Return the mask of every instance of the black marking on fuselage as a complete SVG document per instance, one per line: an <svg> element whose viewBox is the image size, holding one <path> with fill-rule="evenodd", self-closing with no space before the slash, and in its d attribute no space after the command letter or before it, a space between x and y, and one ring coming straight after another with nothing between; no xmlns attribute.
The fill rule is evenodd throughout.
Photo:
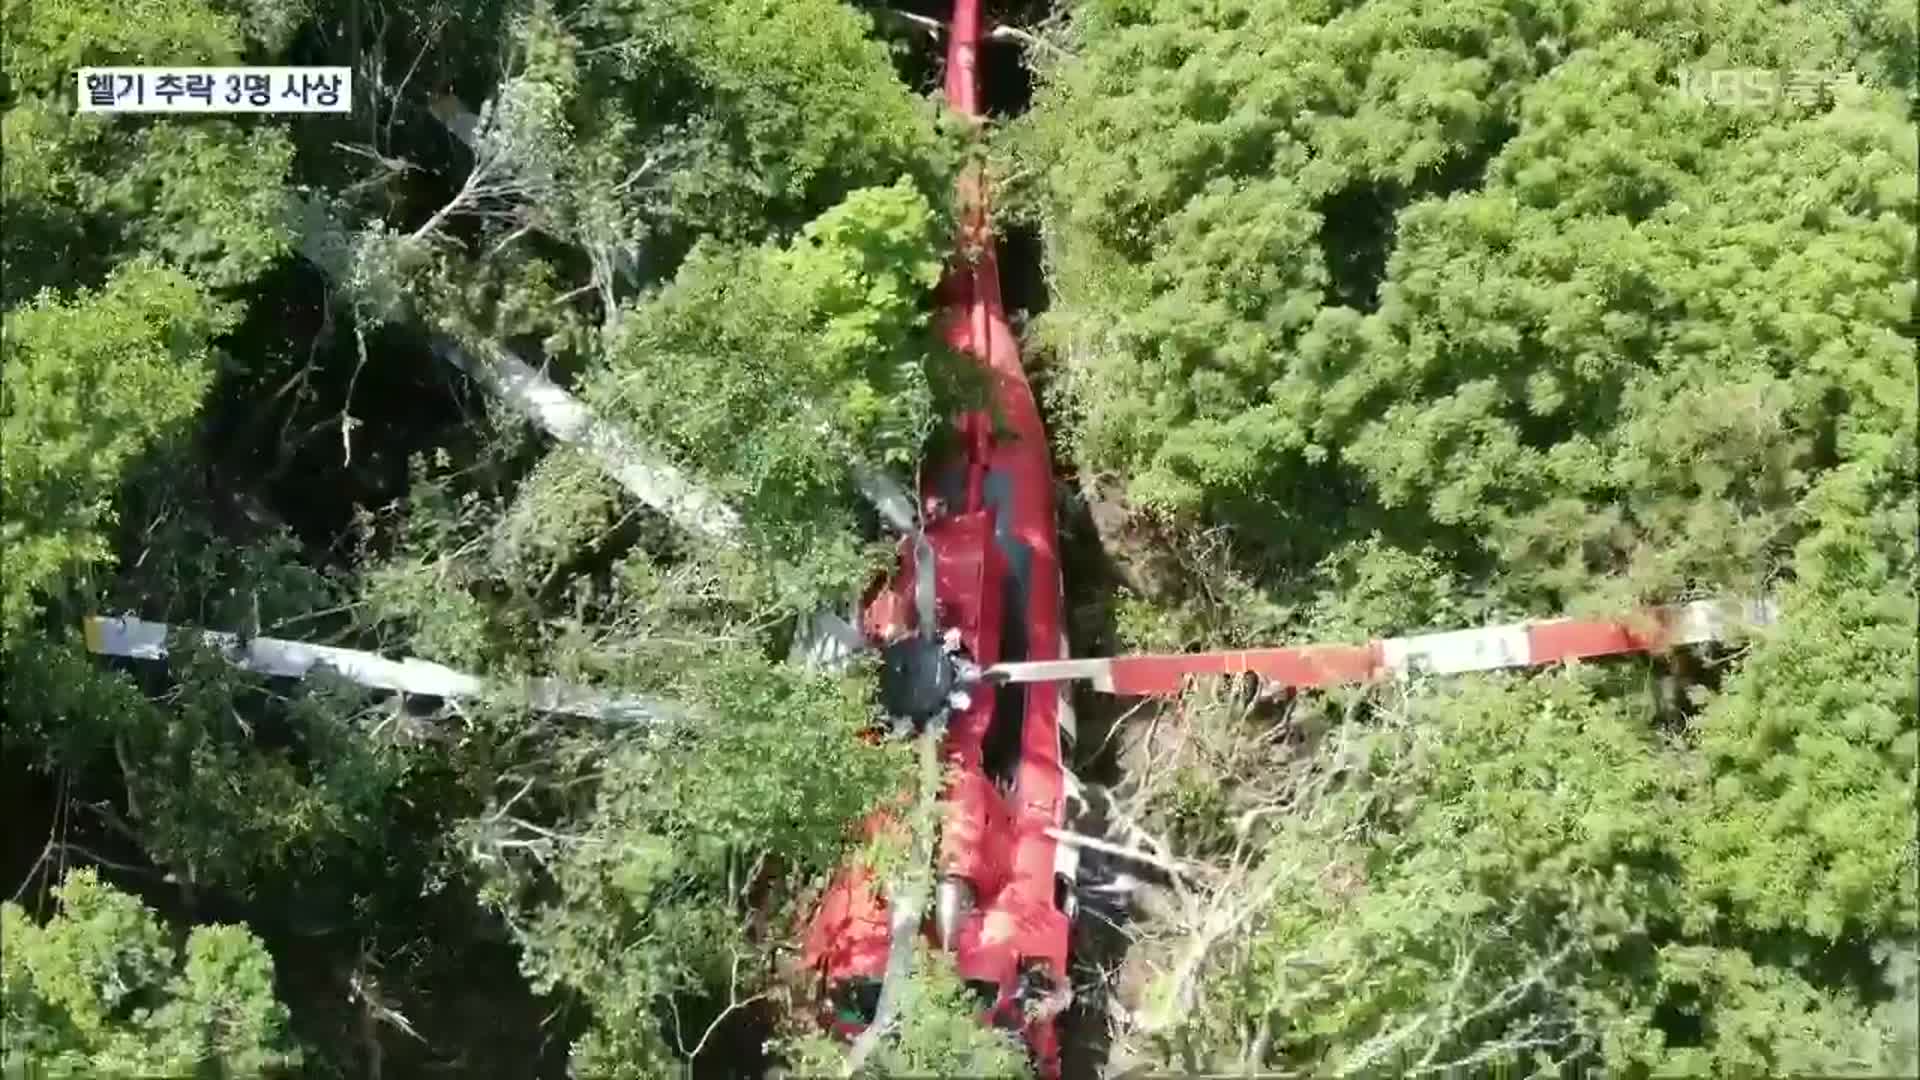
<svg viewBox="0 0 1920 1080"><path fill-rule="evenodd" d="M993 540L1005 559L1008 571L1002 582L1002 632L999 652L1000 662L1017 662L1027 660L1030 648L1027 623L1032 554L1028 546L1010 533L1013 488L1010 477L997 470L988 472L983 485L983 500L993 514ZM989 777L1004 784L1011 783L1019 757L1026 711L1028 687L1008 685L995 689L994 715L982 743L983 768Z"/></svg>

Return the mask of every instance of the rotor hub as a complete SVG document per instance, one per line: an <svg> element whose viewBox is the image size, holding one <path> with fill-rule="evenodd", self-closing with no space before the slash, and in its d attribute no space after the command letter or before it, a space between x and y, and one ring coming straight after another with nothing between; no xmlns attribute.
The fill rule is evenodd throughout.
<svg viewBox="0 0 1920 1080"><path fill-rule="evenodd" d="M935 718L948 707L948 699L958 688L958 673L952 657L935 637L913 634L890 644L881 649L880 701L890 716L910 721L919 726Z"/></svg>

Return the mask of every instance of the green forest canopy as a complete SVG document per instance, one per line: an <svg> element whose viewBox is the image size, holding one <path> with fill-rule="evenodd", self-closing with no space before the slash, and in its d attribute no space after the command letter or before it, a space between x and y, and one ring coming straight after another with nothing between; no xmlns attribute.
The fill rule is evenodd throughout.
<svg viewBox="0 0 1920 1080"><path fill-rule="evenodd" d="M875 710L867 671L828 675L781 664L796 615L858 588L887 558L853 492L855 459L909 473L963 383L929 328L954 174L978 148L933 104L912 39L839 0L286 4L142 0L109 16L77 2L5 0L0 551L7 786L41 794L9 868L32 876L6 909L5 1064L122 1075L199 1066L357 1076L443 1064L505 1076L649 1077L775 1033L796 1062L831 1063L780 972L808 903L862 816L908 780L905 752L856 738ZM1129 1047L1161 1065L1355 1072L1576 1061L1639 1075L1916 1069L1915 351L1915 15L1900 3L1081 2L1044 29L1033 110L985 134L1015 217L1041 233L1050 306L1029 328L1062 451L1086 497L1120 508L1112 554L1170 568L1115 598L1089 566L1068 566L1069 589L1112 621L1088 636L1135 648L1353 637L1767 587L1783 600L1782 624L1715 663L1679 713L1648 706L1641 662L1296 702L1292 757L1198 755L1143 810L1189 859L1242 865L1230 929L1202 941L1176 918L1141 923L1142 952L1174 950ZM168 671L108 668L79 648L79 616L104 609L181 623L400 651L497 677L549 674L686 702L704 722L668 732L572 723L495 703L421 713L341 685L268 683L182 645ZM745 515L742 546L692 539L452 370L443 344L517 351ZM72 111L73 68L102 63L356 63L356 112L338 117L102 117ZM930 964L882 1072L1018 1067L963 1017L951 974ZM1725 104L1687 97L1679 72L1730 68L1851 73L1860 84L1805 103ZM447 131L447 93L489 125L472 147ZM1198 698L1181 707L1195 740L1236 722ZM1229 828L1279 798L1293 809Z"/></svg>
<svg viewBox="0 0 1920 1080"><path fill-rule="evenodd" d="M1093 3L1078 5L1035 107L1014 132L1029 216L1046 235L1053 303L1035 331L1058 359L1056 407L1081 476L1118 490L1177 549L1208 529L1234 553L1213 581L1131 608L1126 644L1191 646L1190 636L1368 636L1518 614L1774 588L1789 612L1782 626L1735 658L1684 723L1656 725L1616 672L1469 681L1396 709L1366 749L1386 790L1329 794L1324 820L1297 811L1274 829L1268 859L1353 866L1367 885L1347 902L1278 867L1272 901L1246 918L1244 957L1223 956L1194 1013L1162 1034L1162 1050L1224 1065L1259 1046L1260 1064L1365 1069L1483 1063L1500 1047L1524 1061L1578 1057L1623 1069L1725 1074L1913 1069L1915 689L1915 15L1897 4ZM1676 73L1730 68L1851 73L1860 85L1808 103L1730 104L1690 99ZM1239 810L1234 787L1205 776L1223 815ZM1888 948L1908 957L1872 975Z"/></svg>

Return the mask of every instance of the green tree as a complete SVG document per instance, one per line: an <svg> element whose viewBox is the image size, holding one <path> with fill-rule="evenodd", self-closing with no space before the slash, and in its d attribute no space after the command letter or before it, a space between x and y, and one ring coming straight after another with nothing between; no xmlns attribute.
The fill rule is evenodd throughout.
<svg viewBox="0 0 1920 1080"><path fill-rule="evenodd" d="M1851 466L1830 474L1817 493L1821 524L1797 552L1798 582L1784 594L1787 615L1780 629L1762 641L1698 721L1698 745L1710 769L1712 791L1686 848L1694 887L1715 900L1725 922L1762 931L1798 931L1829 942L1860 940L1910 943L1920 938L1920 851L1912 841L1910 790L1920 775L1915 688L1905 674L1914 669L1920 621L1914 602L1915 505L1909 464L1894 472Z"/></svg>
<svg viewBox="0 0 1920 1080"><path fill-rule="evenodd" d="M75 870L56 891L61 909L43 925L36 924L19 905L0 904L7 946L4 956L5 1059L8 1072L24 1068L46 1076L117 1076L197 1074L211 1066L218 1075L247 1076L300 1062L288 1039L286 1008L275 997L272 961L259 940L241 926L196 925L186 937L184 951L177 949L167 928L135 898L99 882L91 870Z"/></svg>
<svg viewBox="0 0 1920 1080"><path fill-rule="evenodd" d="M1600 585L1652 597L1694 584L1753 583L1777 569L1809 477L1834 463L1835 437L1910 396L1910 352L1899 335L1913 306L1913 136L1898 98L1871 69L1862 94L1764 109L1697 102L1675 88L1676 72L1695 66L1835 67L1848 59L1840 20L1823 10L1604 7L1580 14L1521 6L1367 4L1343 12L1244 2L1197 13L1125 4L1087 4L1076 21L1076 61L1059 66L1018 143L1049 238L1058 297L1042 335L1070 358L1063 391L1083 472L1124 476L1134 504L1235 528L1248 553L1304 570L1342 543L1377 532L1405 548L1433 544L1526 608L1572 603Z"/></svg>
<svg viewBox="0 0 1920 1080"><path fill-rule="evenodd" d="M798 674L747 655L699 673L682 696L699 711L699 729L637 737L613 748L601 740L563 756L594 772L590 785L552 765L522 764L524 809L509 798L468 825L469 845L525 950L523 967L536 990L570 992L593 1019L573 1049L574 1068L583 1076L641 1077L711 1046L712 1025L774 990L772 958L826 874L853 849L848 827L895 790L905 769L896 748L872 745L859 736L873 720L864 682Z"/></svg>
<svg viewBox="0 0 1920 1080"><path fill-rule="evenodd" d="M1063 367L1057 396L1076 463L1175 550L1184 580L1125 608L1122 629L1138 637L1359 636L1771 587L1786 613L1678 710L1652 717L1632 670L1481 682L1331 717L1333 701L1304 698L1278 728L1305 745L1284 752L1243 715L1174 768L1156 745L1143 812L1174 850L1211 866L1147 932L1146 956L1171 971L1137 1033L1162 1063L1363 1072L1570 1059L1626 1072L1868 1071L1901 1068L1898 962L1915 940L1914 747L1913 655L1915 154L1909 17L1867 5L1655 4L1172 4L1082 3L1005 158L1046 238L1055 302L1035 330ZM1683 72L1741 68L1855 73L1861 87L1763 106L1704 101L1683 92ZM1287 807L1271 836L1247 824Z"/></svg>
<svg viewBox="0 0 1920 1080"><path fill-rule="evenodd" d="M8 449L0 474L5 509L0 546L6 583L3 630L10 642L33 616L36 594L61 588L69 575L109 559L108 531L120 477L134 459L165 436L176 434L196 413L211 376L210 339L228 326L203 288L178 272L144 261L123 267L98 293L84 291L65 301L49 293L8 313L0 360L5 376L0 402L0 437Z"/></svg>
<svg viewBox="0 0 1920 1080"><path fill-rule="evenodd" d="M71 105L74 73L81 66L123 64L231 64L239 61L244 42L239 21L197 0L148 0L111 12L79 2L10 0L2 14L10 44L4 64L4 167L9 217L0 251L8 306L49 286L98 285L119 263L138 252L156 255L211 289L241 285L285 252L281 185L292 153L284 135L271 126L251 127L223 119L178 119L77 113Z"/></svg>
<svg viewBox="0 0 1920 1080"><path fill-rule="evenodd" d="M0 178L8 193L8 223L0 239L6 313L4 398L6 591L0 629L12 641L31 614L33 593L63 588L67 576L107 558L103 531L122 472L164 436L178 434L196 413L214 375L214 342L236 324L231 290L254 279L285 251L281 185L291 154L285 139L270 127L249 129L225 120L181 122L75 113L70 103L75 69L85 64L236 62L243 44L238 22L196 0L144 0L134 8L109 14L81 3L8 3L0 13L10 44L3 64L4 158Z"/></svg>
<svg viewBox="0 0 1920 1080"><path fill-rule="evenodd" d="M763 551L777 559L818 564L828 589L857 588L875 563L858 536L852 468L857 462L910 468L934 427L936 374L928 371L945 357L927 326L928 298L941 270L938 220L923 196L904 180L889 188L862 189L811 223L789 245L730 250L697 248L671 284L624 316L586 396L607 415L648 433L743 512Z"/></svg>
<svg viewBox="0 0 1920 1080"><path fill-rule="evenodd" d="M1764 1072L1868 1073L1895 1066L1892 1023L1870 1015L1886 997L1870 960L1865 991L1825 973L1810 953L1781 952L1781 924L1741 918L1714 925L1715 901L1699 887L1713 880L1690 863L1690 837L1671 823L1719 824L1688 809L1699 793L1684 745L1656 737L1617 693L1617 676L1588 671L1553 679L1477 681L1452 691L1420 690L1366 727L1331 736L1313 759L1291 765L1242 760L1242 768L1292 776L1277 787L1266 777L1229 778L1221 817L1243 828L1218 832L1233 850L1228 872L1187 897L1183 917L1149 930L1147 947L1179 957L1148 996L1145 1028L1166 1055L1195 1067L1317 1068L1338 1075L1423 1075L1452 1069L1600 1064L1635 1075L1676 1071L1724 1077ZM1179 839L1180 785L1146 803L1179 852L1208 853ZM1900 885L1892 872L1876 880L1883 903L1898 904ZM1246 825L1280 804L1289 812L1248 832ZM1875 930L1903 940L1910 935L1896 918Z"/></svg>
<svg viewBox="0 0 1920 1080"><path fill-rule="evenodd" d="M717 1044L709 1026L776 992L773 960L813 889L855 844L850 826L898 788L908 769L901 749L862 738L875 721L870 672L813 674L775 661L766 630L788 615L777 584L728 560L667 562L651 545L673 543L658 534L617 552L606 550L623 517L613 485L580 458L555 454L508 495L460 494L445 474L423 468L409 507L371 523L375 534L398 540L365 565L366 615L430 656L507 681L546 674L673 703L671 717L584 728L503 707L468 714L477 732L455 766L470 804L450 853L512 930L531 987L578 1004L588 1019L573 1042L572 1061L581 1076L647 1076Z"/></svg>

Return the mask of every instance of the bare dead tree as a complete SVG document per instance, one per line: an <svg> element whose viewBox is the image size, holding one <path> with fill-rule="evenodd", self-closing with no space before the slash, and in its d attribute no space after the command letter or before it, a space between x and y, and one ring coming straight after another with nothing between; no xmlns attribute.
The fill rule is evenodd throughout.
<svg viewBox="0 0 1920 1080"><path fill-rule="evenodd" d="M1285 722L1262 728L1249 722L1256 706L1211 684L1184 703L1184 722L1166 723L1163 716L1148 725L1142 757L1157 763L1152 770L1138 770L1116 790L1107 816L1118 845L1081 843L1165 872L1165 902L1147 926L1130 928L1137 941L1148 936L1156 948L1141 949L1141 955L1158 954L1160 992L1144 1008L1130 1009L1122 1019L1121 1038L1150 1039L1173 1030L1199 1007L1199 994L1225 947L1261 918L1282 886L1313 877L1321 868L1309 864L1310 852L1271 849L1263 822L1286 812L1297 818L1332 809L1318 796L1334 783L1335 769L1313 768L1311 761L1288 761L1271 751ZM1146 823L1183 768L1197 763L1236 787L1236 802L1225 852L1188 856Z"/></svg>
<svg viewBox="0 0 1920 1080"><path fill-rule="evenodd" d="M516 226L484 256L489 259L529 233L538 232L577 248L587 256L590 272L587 283L561 296L560 303L588 293L597 293L608 328L612 328L621 310L615 284L634 275L640 259L640 241L631 219L637 212L641 217L664 210L653 201L669 177L669 166L686 159L696 145L680 124L670 125L645 155L616 182L609 176L571 176L566 186L568 213L554 214L544 205L528 205ZM484 142L489 102L476 113L451 95L435 99L431 112L451 134L478 157L488 151Z"/></svg>
<svg viewBox="0 0 1920 1080"><path fill-rule="evenodd" d="M1371 831L1374 812L1392 797L1412 755L1361 756L1382 730L1408 725L1404 686L1366 725L1351 715L1317 746L1299 747L1282 738L1290 718L1266 725L1254 722L1259 703L1215 684L1191 694L1178 721L1149 727L1144 754L1158 765L1121 789L1111 814L1113 839L1099 849L1130 856L1167 874L1158 905L1126 930L1133 941L1133 962L1146 968L1153 987L1144 1002L1123 1000L1109 1017L1117 1052L1136 1061L1174 1052L1183 1068L1264 1070L1284 1017L1316 1007L1331 993L1365 984L1376 964L1362 952L1327 953L1319 936L1278 956L1267 938L1258 971L1298 971L1298 984L1261 985L1259 1014L1237 1018L1232 1035L1208 1029L1208 994L1252 976L1250 949L1284 893L1316 892L1342 905L1367 887L1357 868L1328 862L1333 853L1381 843ZM1472 921L1457 930L1451 979L1444 990L1345 1051L1332 1074L1353 1076L1388 1065L1408 1076L1453 1071L1534 1052L1567 1055L1588 1044L1566 995L1568 967L1586 946L1577 930L1562 926L1544 944L1520 940L1522 914L1513 912L1494 922ZM1224 841L1204 854L1187 853L1155 830L1156 806L1180 771L1197 767L1232 790Z"/></svg>
<svg viewBox="0 0 1920 1080"><path fill-rule="evenodd" d="M770 996L769 992L763 991L742 997L739 992L739 978L741 965L748 957L736 949L730 949L730 960L727 1003L709 1023L692 1048L686 1046L682 1030L682 1024L677 1001L670 995L668 1003L673 1022L676 1047L689 1063L694 1061L706 1047L715 1033L729 1016Z"/></svg>
<svg viewBox="0 0 1920 1080"><path fill-rule="evenodd" d="M555 164L564 149L565 125L560 92L542 81L516 77L505 81L498 95L483 107L467 144L473 153L473 163L455 196L408 236L409 241L420 242L432 237L452 216L463 215L519 224L525 221L528 212L553 196L556 182ZM436 103L436 113L448 109L445 97Z"/></svg>
<svg viewBox="0 0 1920 1080"><path fill-rule="evenodd" d="M366 1053L368 1075L377 1080L383 1075L384 1051L380 1036L381 1028L392 1028L425 1045L427 1041L417 1030L382 986L379 974L383 965L370 946L363 942L359 958L345 974L349 1000L359 1006L358 1027L362 1046Z"/></svg>

